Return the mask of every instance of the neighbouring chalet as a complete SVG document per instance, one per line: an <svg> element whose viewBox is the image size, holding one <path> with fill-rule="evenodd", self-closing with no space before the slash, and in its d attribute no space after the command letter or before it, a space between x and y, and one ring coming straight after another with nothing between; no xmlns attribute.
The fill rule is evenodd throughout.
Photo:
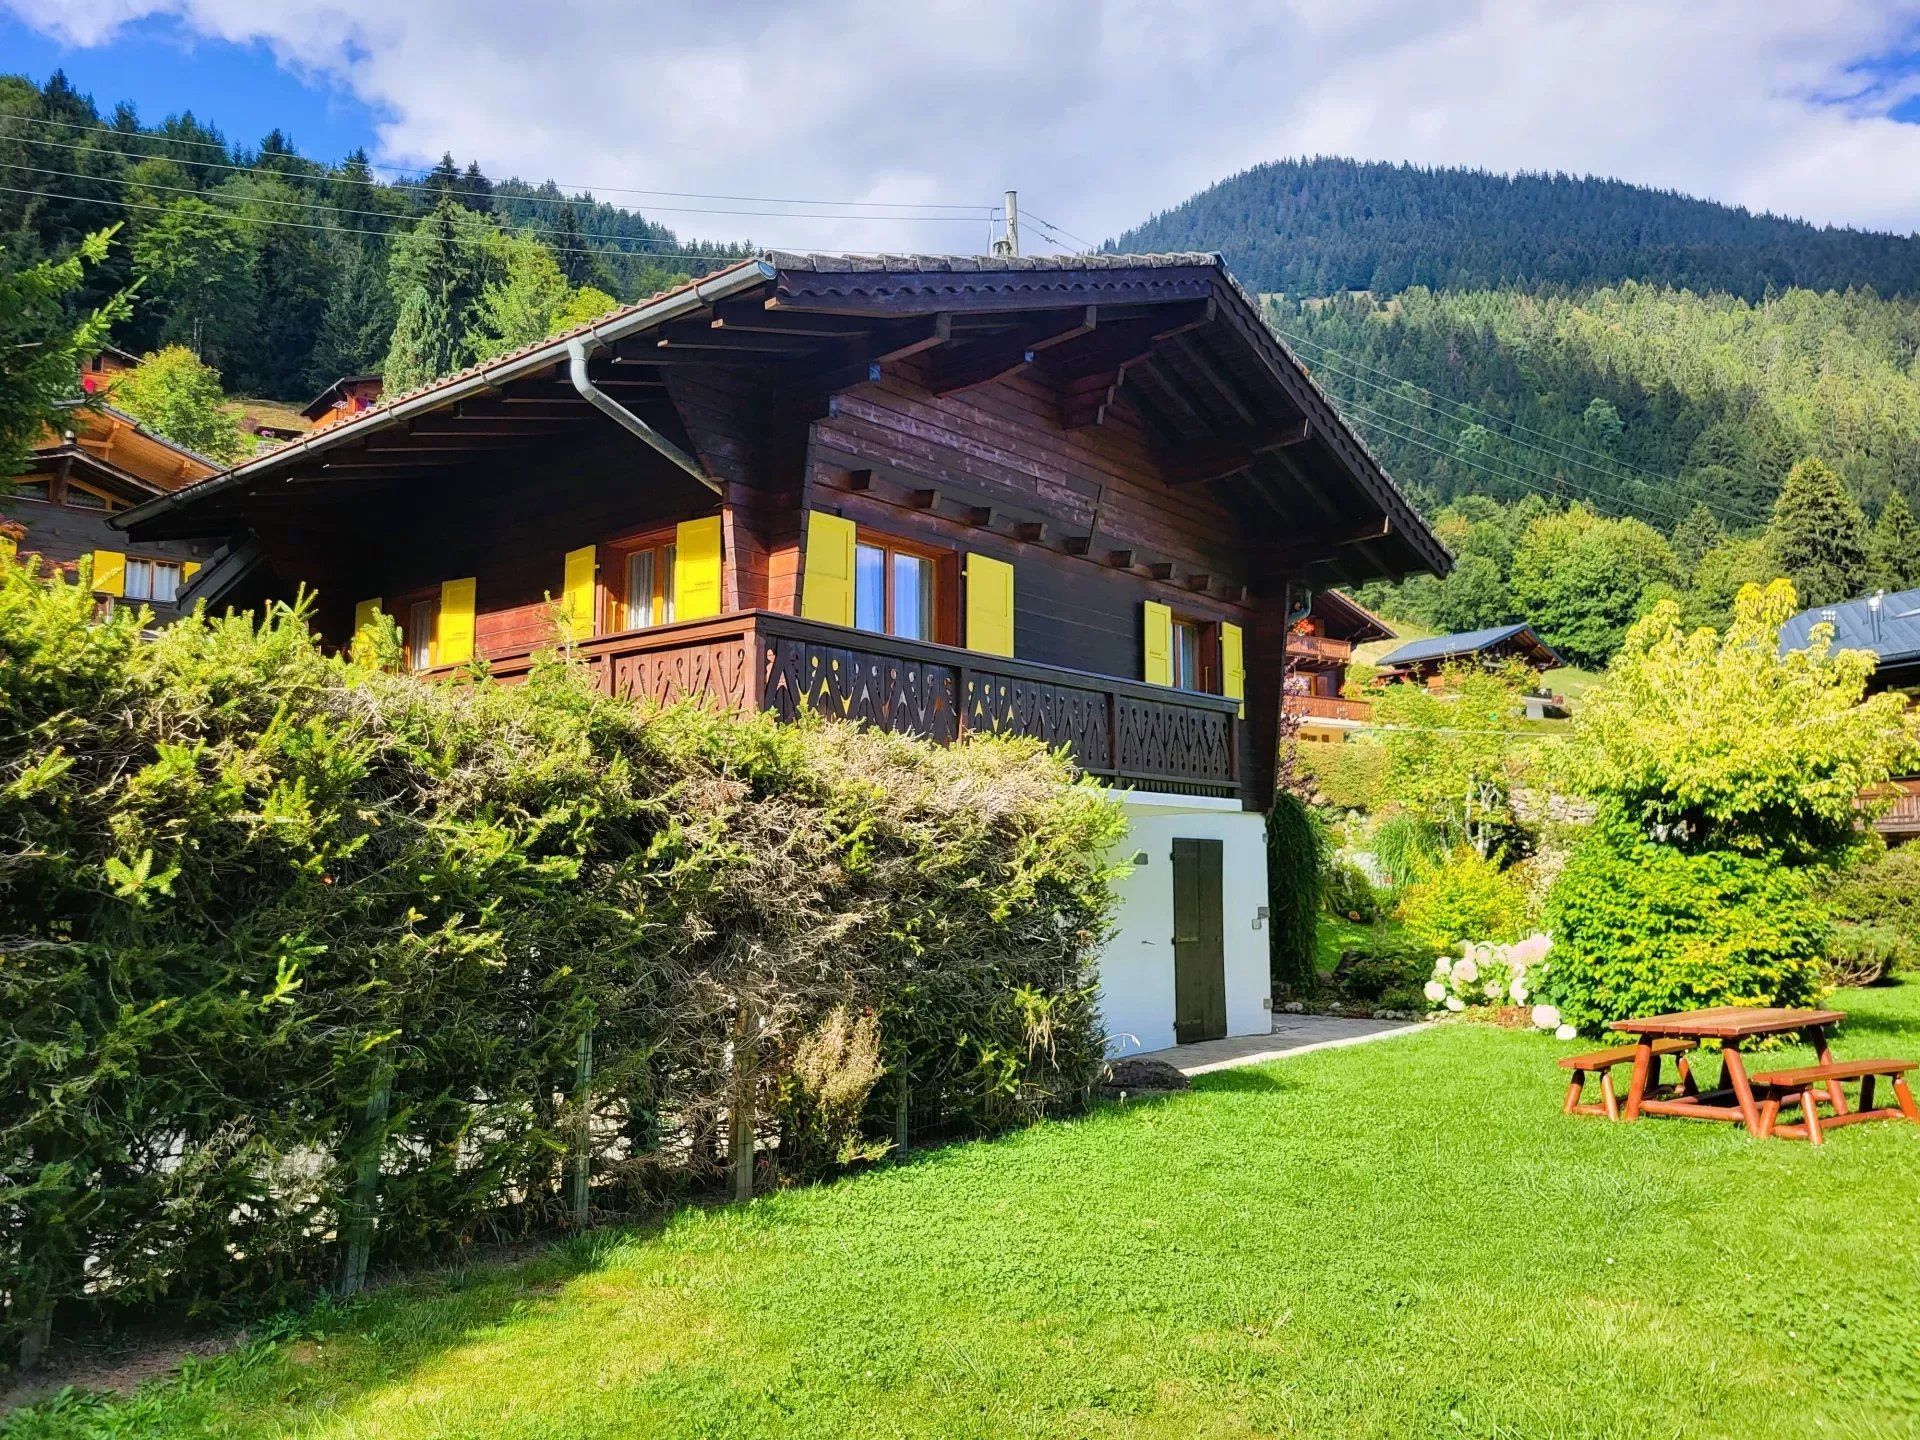
<svg viewBox="0 0 1920 1440"><path fill-rule="evenodd" d="M804 705L945 742L985 729L1038 735L1120 790L1132 826L1119 932L1102 965L1103 1011L1117 1051L1268 1029L1268 898L1262 814L1272 795L1287 634L1308 589L1449 568L1450 557L1213 255L992 258L766 254L380 405L114 520L141 543L215 539L225 547L188 593L240 607L313 589L323 636L340 644L379 609L398 620L412 666L433 675L484 656L494 677L511 684L561 629L610 692L663 701L688 694L790 718Z"/></svg>
<svg viewBox="0 0 1920 1440"><path fill-rule="evenodd" d="M1385 682L1408 680L1431 684L1448 665L1473 664L1495 666L1517 659L1538 673L1563 666L1565 661L1539 637L1531 624L1520 623L1411 641L1383 656L1378 662L1378 678Z"/></svg>
<svg viewBox="0 0 1920 1440"><path fill-rule="evenodd" d="M1797 615L1783 625L1779 644L1782 652L1806 648L1816 624L1832 625L1834 648L1870 651L1876 658L1876 667L1868 686L1870 692L1896 690L1920 698L1920 589L1891 593L1881 593L1832 606L1812 608ZM1920 776L1909 776L1892 782L1898 793L1891 808L1877 819L1875 828L1891 842L1920 839Z"/></svg>
<svg viewBox="0 0 1920 1440"><path fill-rule="evenodd" d="M379 402L383 391L383 378L376 374L342 376L312 399L299 413L310 422L310 430L320 430L353 418L369 410Z"/></svg>
<svg viewBox="0 0 1920 1440"><path fill-rule="evenodd" d="M12 541L22 555L33 555L70 578L78 574L82 558L93 556L93 588L104 600L146 603L162 623L182 613L177 596L220 544L210 539L186 538L130 544L109 522L118 514L216 473L219 465L152 432L130 416L97 399L64 407L58 429L47 428L20 475L0 484L0 520L9 521L22 532ZM82 386L126 368L121 352L109 351L82 372Z"/></svg>
<svg viewBox="0 0 1920 1440"><path fill-rule="evenodd" d="M1339 590L1325 589L1314 593L1307 614L1294 624L1289 641L1290 672L1284 703L1285 709L1298 719L1297 739L1306 743L1338 743L1371 722L1371 702L1363 698L1348 698L1344 692L1355 646L1396 638L1396 634L1386 623Z"/></svg>

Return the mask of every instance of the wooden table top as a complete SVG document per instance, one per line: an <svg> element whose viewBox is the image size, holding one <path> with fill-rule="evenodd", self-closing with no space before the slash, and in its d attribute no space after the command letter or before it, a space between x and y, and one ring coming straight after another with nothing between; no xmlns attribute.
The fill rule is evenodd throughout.
<svg viewBox="0 0 1920 1440"><path fill-rule="evenodd" d="M1792 1008L1721 1006L1686 1012L1635 1018L1614 1023L1613 1029L1645 1036L1675 1036L1727 1039L1837 1025L1846 1019L1845 1012Z"/></svg>

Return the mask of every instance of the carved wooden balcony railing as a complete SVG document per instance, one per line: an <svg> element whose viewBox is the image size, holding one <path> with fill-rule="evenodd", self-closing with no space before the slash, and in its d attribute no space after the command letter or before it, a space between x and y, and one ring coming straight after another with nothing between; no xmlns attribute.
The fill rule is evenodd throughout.
<svg viewBox="0 0 1920 1440"><path fill-rule="evenodd" d="M1920 837L1920 777L1892 780L1887 788L1894 793L1893 804L1875 819L1875 828L1883 835L1894 837Z"/></svg>
<svg viewBox="0 0 1920 1440"><path fill-rule="evenodd" d="M1366 723L1371 721L1371 702L1306 694L1289 694L1284 699L1284 709L1305 717Z"/></svg>
<svg viewBox="0 0 1920 1440"><path fill-rule="evenodd" d="M1118 785L1185 794L1237 797L1241 781L1237 705L1220 697L863 632L757 611L593 638L574 647L608 693L662 703L698 695L735 710L763 709L789 720L806 708L948 743L976 731L1034 736L1050 746L1064 746L1080 769ZM530 653L491 657L491 675L508 684L527 674Z"/></svg>
<svg viewBox="0 0 1920 1440"><path fill-rule="evenodd" d="M1350 660L1353 646L1350 641L1309 634L1295 633L1287 637L1287 649L1292 656L1345 663Z"/></svg>

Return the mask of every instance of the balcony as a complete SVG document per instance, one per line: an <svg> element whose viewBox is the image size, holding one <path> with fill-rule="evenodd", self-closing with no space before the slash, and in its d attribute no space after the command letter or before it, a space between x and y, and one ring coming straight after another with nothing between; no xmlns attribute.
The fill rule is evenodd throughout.
<svg viewBox="0 0 1920 1440"><path fill-rule="evenodd" d="M738 711L765 710L789 721L805 708L947 743L987 731L1036 737L1051 747L1064 746L1077 767L1114 785L1184 794L1237 797L1241 792L1237 704L1231 700L932 644L906 641L759 610L600 637L574 647L605 693L666 704L694 695ZM528 673L530 651L491 658L491 674L511 684Z"/></svg>
<svg viewBox="0 0 1920 1440"><path fill-rule="evenodd" d="M1920 777L1892 780L1887 788L1894 793L1891 807L1875 819L1874 826L1878 832L1889 839L1903 839L1920 838Z"/></svg>
<svg viewBox="0 0 1920 1440"><path fill-rule="evenodd" d="M1294 657L1320 660L1343 664L1350 661L1353 647L1350 641L1303 633L1294 633L1287 638L1288 653Z"/></svg>
<svg viewBox="0 0 1920 1440"><path fill-rule="evenodd" d="M1304 718L1364 724L1371 723L1371 702L1306 694L1288 694L1284 700L1284 710Z"/></svg>

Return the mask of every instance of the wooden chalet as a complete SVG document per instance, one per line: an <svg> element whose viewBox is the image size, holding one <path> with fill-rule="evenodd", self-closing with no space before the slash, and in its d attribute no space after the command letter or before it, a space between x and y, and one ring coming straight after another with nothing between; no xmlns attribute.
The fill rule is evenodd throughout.
<svg viewBox="0 0 1920 1440"><path fill-rule="evenodd" d="M1875 670L1869 682L1869 693L1893 689L1920 698L1920 589L1866 596L1833 606L1811 608L1791 618L1782 628L1780 646L1783 652L1808 647L1815 626L1831 625L1833 647L1869 651L1875 658ZM1875 821L1875 828L1892 844L1920 839L1920 773L1891 780L1891 803Z"/></svg>
<svg viewBox="0 0 1920 1440"><path fill-rule="evenodd" d="M122 600L147 604L161 622L180 615L179 594L219 546L218 541L186 538L131 545L110 523L114 516L218 472L218 464L149 430L132 417L97 399L65 407L59 427L46 429L22 473L0 488L0 516L21 531L13 543L22 555L32 555L70 577L78 574L81 560L91 555L94 590L107 602ZM123 367L108 351L111 368L86 368L81 383Z"/></svg>
<svg viewBox="0 0 1920 1440"><path fill-rule="evenodd" d="M377 405L383 392L383 378L377 374L360 374L340 377L306 404L300 413L314 431L355 418Z"/></svg>
<svg viewBox="0 0 1920 1440"><path fill-rule="evenodd" d="M1384 681L1412 680L1432 683L1446 666L1469 663L1493 666L1517 659L1538 673L1561 667L1565 662L1538 634L1530 624L1520 623L1411 641L1383 656L1379 662L1379 678Z"/></svg>
<svg viewBox="0 0 1920 1440"><path fill-rule="evenodd" d="M688 694L791 717L802 705L946 742L981 729L1037 735L1123 790L1136 835L1186 844L1187 873L1166 884L1169 850L1143 847L1134 905L1154 944L1201 957L1107 976L1110 1023L1145 1045L1265 1027L1265 871L1257 817L1271 796L1289 616L1307 589L1448 568L1450 557L1213 255L1018 258L769 255L747 260L556 338L381 403L225 473L114 518L137 541L222 543L191 593L239 606L312 589L323 634L341 644L379 608L398 620L414 667L438 673L482 656L509 683L563 630L609 691L663 701Z"/></svg>
<svg viewBox="0 0 1920 1440"><path fill-rule="evenodd" d="M1397 637L1388 625L1349 596L1333 588L1314 592L1306 614L1294 624L1289 640L1290 673L1283 708L1298 719L1297 738L1304 743L1338 743L1372 721L1371 701L1345 695L1347 673L1355 646Z"/></svg>

